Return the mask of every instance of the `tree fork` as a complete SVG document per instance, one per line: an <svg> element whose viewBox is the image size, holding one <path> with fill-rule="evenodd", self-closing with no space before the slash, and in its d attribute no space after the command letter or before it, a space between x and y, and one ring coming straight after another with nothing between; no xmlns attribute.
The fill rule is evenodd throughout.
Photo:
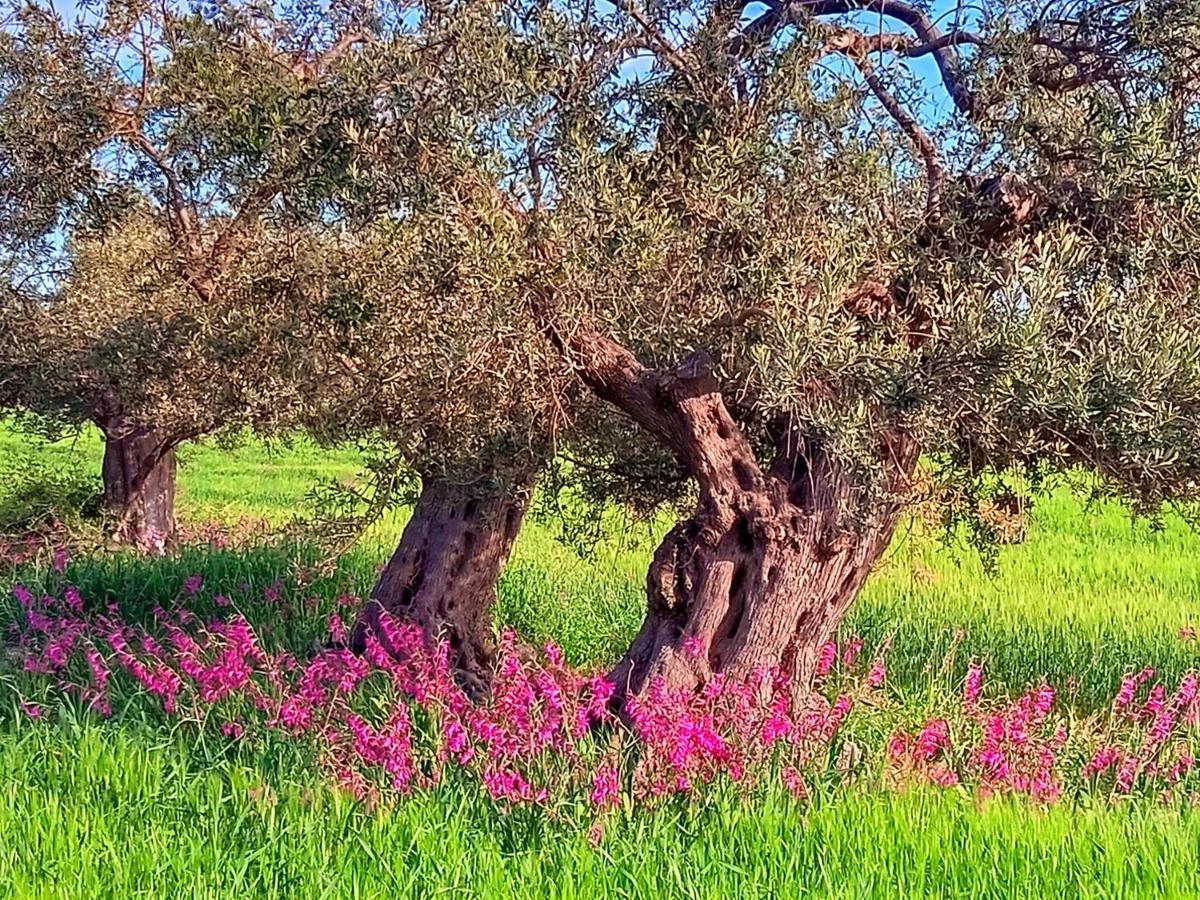
<svg viewBox="0 0 1200 900"><path fill-rule="evenodd" d="M647 573L647 613L640 632L611 674L620 696L639 695L656 679L670 690L694 690L719 674L742 679L758 669L779 669L789 676L797 692L810 687L822 645L832 638L842 618L888 545L899 514L899 503L886 499L870 504L848 473L817 444L780 450L769 471L763 472L753 457L740 455L742 440L733 440L725 447L732 464L712 488L701 487L701 499L693 515L677 524L660 544ZM912 471L916 453L907 448L905 457L895 460L895 475L905 476Z"/></svg>
<svg viewBox="0 0 1200 900"><path fill-rule="evenodd" d="M782 667L802 692L811 682L821 645L829 640L891 538L918 454L916 444L895 428L881 427L879 461L885 472L882 494L873 493L820 442L784 424L771 466L764 470L747 437L726 406L707 353L692 353L671 371L648 370L627 348L590 326L562 327L551 289L535 286L531 291L533 310L546 337L576 366L581 378L599 398L613 404L667 446L697 483L700 492L695 512L670 531L654 555L647 574L647 611L642 628L611 674L619 698L640 694L658 678L670 689L696 689L717 674L745 676L760 667Z"/></svg>

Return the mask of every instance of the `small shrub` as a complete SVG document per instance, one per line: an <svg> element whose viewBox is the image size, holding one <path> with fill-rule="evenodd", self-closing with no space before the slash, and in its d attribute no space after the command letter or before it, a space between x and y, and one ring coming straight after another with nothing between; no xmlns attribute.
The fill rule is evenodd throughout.
<svg viewBox="0 0 1200 900"><path fill-rule="evenodd" d="M11 537L48 533L64 529L73 530L81 526L96 526L101 516L102 484L98 474L87 471L77 464L52 463L43 459L19 458L0 462L0 534Z"/></svg>

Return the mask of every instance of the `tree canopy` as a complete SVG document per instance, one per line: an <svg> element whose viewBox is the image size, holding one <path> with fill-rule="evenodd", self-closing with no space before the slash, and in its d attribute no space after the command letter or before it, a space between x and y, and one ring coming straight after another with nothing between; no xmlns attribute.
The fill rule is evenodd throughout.
<svg viewBox="0 0 1200 900"><path fill-rule="evenodd" d="M740 4L655 4L651 7L504 3L436 6L394 41L410 48L388 81L387 104L359 140L355 163L376 202L442 242L420 264L481 246L496 261L524 253L526 271L509 261L492 288L513 284L508 317L516 322L531 278L546 277L552 297L534 315L587 377L580 355L597 336L613 339L651 368L671 367L696 349L706 352L738 422L763 441L783 417L871 469L881 428L900 428L920 446L966 470L1087 466L1139 502L1195 495L1197 467L1196 225L1197 26L1188 3L1005 4L939 26L922 8L901 3L822 4L798 2L756 11ZM930 58L937 73L911 71L908 64Z"/></svg>

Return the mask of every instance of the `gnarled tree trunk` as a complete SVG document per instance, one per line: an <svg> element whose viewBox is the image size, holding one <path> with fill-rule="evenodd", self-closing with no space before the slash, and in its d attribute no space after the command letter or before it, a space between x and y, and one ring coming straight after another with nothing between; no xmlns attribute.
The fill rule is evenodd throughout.
<svg viewBox="0 0 1200 900"><path fill-rule="evenodd" d="M135 545L144 552L162 554L174 539L176 527L175 510L176 462L173 443L156 430L142 427L126 427L121 422L110 422L104 427L105 447L102 469L105 506L118 518L114 536L118 541Z"/></svg>
<svg viewBox="0 0 1200 900"><path fill-rule="evenodd" d="M719 673L742 679L759 669L782 669L801 693L812 683L821 646L832 638L841 620L890 541L899 512L898 503L880 497L873 501L818 443L794 440L795 447L780 447L771 469L764 471L753 456L748 443L714 394L698 402L707 409L690 437L703 464L700 470L700 501L694 515L673 527L656 551L647 576L648 610L641 630L611 676L621 695L642 693L656 679L669 689L696 689ZM896 461L903 472L911 471L912 456Z"/></svg>
<svg viewBox="0 0 1200 900"><path fill-rule="evenodd" d="M418 625L429 647L447 641L456 675L466 691L477 696L487 692L494 658L490 610L496 598L496 586L524 518L535 477L531 474L502 489L477 484L463 486L439 477L424 477L421 494L394 554L380 576L352 631L351 647L361 652L369 632L375 631L381 611Z"/></svg>
<svg viewBox="0 0 1200 900"><path fill-rule="evenodd" d="M543 329L598 397L613 404L671 450L699 487L699 500L694 514L674 527L659 547L649 568L647 613L642 628L612 674L618 698L641 693L658 678L670 689L696 689L720 672L742 677L759 668L783 667L801 692L810 684L821 646L829 639L889 542L918 456L916 445L896 428L880 424L878 462L884 477L870 489L817 439L788 422L780 422L774 457L768 466L761 465L750 442L726 407L707 355L695 352L669 372L647 369L627 348L587 325L560 330L552 295L535 287L532 307Z"/></svg>

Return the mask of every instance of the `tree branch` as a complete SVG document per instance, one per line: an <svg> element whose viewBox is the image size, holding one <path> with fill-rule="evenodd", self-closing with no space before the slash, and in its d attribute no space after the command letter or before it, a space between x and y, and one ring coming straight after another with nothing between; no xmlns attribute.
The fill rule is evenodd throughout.
<svg viewBox="0 0 1200 900"><path fill-rule="evenodd" d="M658 29L641 8L636 0L615 0L616 6L632 18L639 27L646 35L653 49L680 74L686 77L690 77L690 67L680 53L666 38Z"/></svg>
<svg viewBox="0 0 1200 900"><path fill-rule="evenodd" d="M373 35L363 31L345 33L324 51L311 59L294 58L292 68L296 76L303 80L312 80L318 77L325 71L348 53L351 49L360 44L373 42Z"/></svg>
<svg viewBox="0 0 1200 900"><path fill-rule="evenodd" d="M974 100L953 50L959 45L984 45L985 41L980 35L966 31L943 32L928 14L918 7L899 0L769 0L770 9L751 22L731 44L731 54L741 56L770 39L779 29L788 25L803 26L815 19L858 11L878 12L881 16L903 23L914 32L915 38L882 31L872 36L860 31L869 49L894 53L907 59L933 55L946 89L956 107L968 116L975 112Z"/></svg>
<svg viewBox="0 0 1200 900"><path fill-rule="evenodd" d="M927 133L882 82L865 55L850 54L849 58L855 63L875 96L904 133L916 147L925 167L926 177L926 195L925 218L928 225L936 225L941 219L943 193L946 181L946 173L937 147Z"/></svg>
<svg viewBox="0 0 1200 900"><path fill-rule="evenodd" d="M205 301L211 297L211 288L204 263L204 248L193 208L184 193L177 174L168 162L163 154L145 134L133 114L125 114L117 125L117 134L125 137L129 145L150 162L162 175L165 187L168 227L172 237L184 248L187 259L187 279Z"/></svg>

